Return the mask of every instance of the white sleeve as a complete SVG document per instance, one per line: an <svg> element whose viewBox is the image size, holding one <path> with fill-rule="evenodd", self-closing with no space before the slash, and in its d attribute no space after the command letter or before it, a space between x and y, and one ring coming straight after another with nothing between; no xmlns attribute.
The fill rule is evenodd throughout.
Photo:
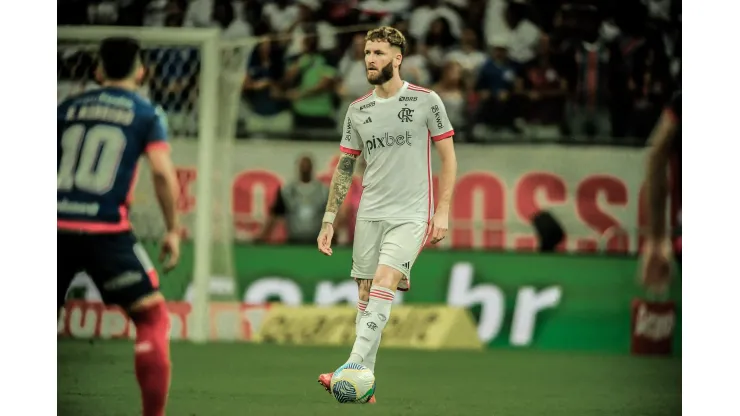
<svg viewBox="0 0 740 416"><path fill-rule="evenodd" d="M435 92L431 92L429 102L430 110L427 114L427 126L433 141L439 141L454 136L454 130L450 122L444 105L439 95Z"/></svg>
<svg viewBox="0 0 740 416"><path fill-rule="evenodd" d="M340 150L344 153L355 155L360 155L363 144L358 132L353 124L351 116L352 110L351 106L349 106L346 113L342 132L343 132L340 146Z"/></svg>

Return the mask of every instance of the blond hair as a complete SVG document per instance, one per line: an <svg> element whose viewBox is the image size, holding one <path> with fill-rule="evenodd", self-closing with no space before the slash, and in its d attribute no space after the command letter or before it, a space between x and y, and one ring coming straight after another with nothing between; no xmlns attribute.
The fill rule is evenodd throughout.
<svg viewBox="0 0 740 416"><path fill-rule="evenodd" d="M401 51L401 55L405 55L407 47L407 43L405 37L398 29L388 26L385 26L368 31L365 37L365 41L387 42L392 46L398 47Z"/></svg>

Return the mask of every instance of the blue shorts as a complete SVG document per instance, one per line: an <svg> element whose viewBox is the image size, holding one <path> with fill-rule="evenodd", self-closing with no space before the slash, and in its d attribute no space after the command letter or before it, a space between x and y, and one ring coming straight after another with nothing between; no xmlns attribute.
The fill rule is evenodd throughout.
<svg viewBox="0 0 740 416"><path fill-rule="evenodd" d="M157 273L145 250L131 232L108 234L87 234L58 231L57 238L57 267L58 309L64 304L66 293L72 280L77 273L84 271L89 275L101 294L103 301L107 304L116 304L126 309L136 301L157 291L159 286Z"/></svg>

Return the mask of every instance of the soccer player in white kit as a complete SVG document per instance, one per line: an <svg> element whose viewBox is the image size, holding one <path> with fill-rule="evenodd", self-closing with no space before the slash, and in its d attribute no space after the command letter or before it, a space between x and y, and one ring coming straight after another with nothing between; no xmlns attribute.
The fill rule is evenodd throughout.
<svg viewBox="0 0 740 416"><path fill-rule="evenodd" d="M351 275L358 283L359 297L356 325L356 339L348 363L360 363L373 371L382 332L391 314L391 307L396 290L408 291L411 286L410 272L416 258L428 239L436 244L445 237L448 227L448 214L455 181L457 166L452 137L454 132L441 99L435 92L403 81L398 74L406 48L406 40L399 30L389 27L383 27L369 31L366 36L365 59L368 81L375 86L374 90L350 104L346 114L340 148L342 153L332 179L328 201L321 231L317 239L319 252L330 256L334 219L350 187L357 157L364 157L367 164L363 179L363 192L357 215L353 251ZM434 142L442 164L439 185L439 199L435 208L434 202L431 161L431 143ZM329 390L332 373L319 375L319 382Z"/></svg>

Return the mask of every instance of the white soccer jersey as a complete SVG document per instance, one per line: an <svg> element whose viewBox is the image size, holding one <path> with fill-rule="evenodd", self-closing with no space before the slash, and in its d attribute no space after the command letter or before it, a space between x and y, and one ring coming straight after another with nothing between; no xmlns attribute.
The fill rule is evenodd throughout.
<svg viewBox="0 0 740 416"><path fill-rule="evenodd" d="M358 155L362 153L367 163L363 180L363 192L357 216L358 220L374 220L397 219L430 221L434 209L431 161L431 142L453 137L454 132L440 97L433 91L405 82L396 95L388 98L380 98L373 92L369 93L350 104L345 119L340 148L343 152Z"/></svg>

